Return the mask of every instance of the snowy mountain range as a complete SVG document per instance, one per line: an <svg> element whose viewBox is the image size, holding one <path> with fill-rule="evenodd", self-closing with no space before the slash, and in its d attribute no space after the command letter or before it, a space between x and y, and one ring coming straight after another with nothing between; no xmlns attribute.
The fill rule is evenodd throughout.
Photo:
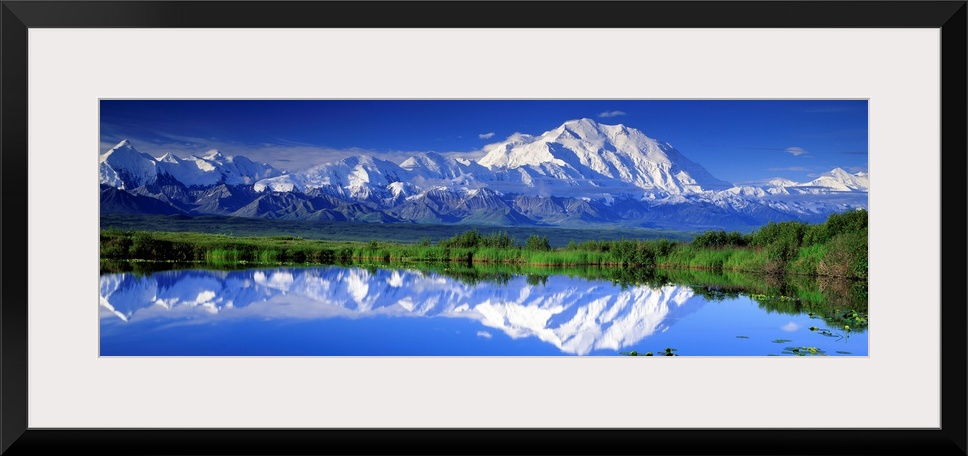
<svg viewBox="0 0 968 456"><path fill-rule="evenodd" d="M512 338L535 338L558 347L562 352L581 355L597 350L618 350L631 347L653 334L662 332L681 317L699 309L705 302L688 287L671 285L655 288L644 286L620 287L608 282L583 280L561 275L549 276L543 284L529 284L525 276L517 276L498 287L488 283L469 284L440 274L408 270L397 270L330 267L288 269L229 271L187 270L159 272L148 276L125 273L100 275L100 318L132 324L159 319L186 324L210 323L223 319L294 319L399 317L466 318L480 322L482 328L500 331Z"/></svg>
<svg viewBox="0 0 968 456"><path fill-rule="evenodd" d="M259 164L241 156L223 156L219 150L210 150L205 155L181 159L169 153L157 158L137 151L128 140L123 140L113 148L99 157L99 174L101 184L121 189L133 189L155 183L166 174L186 187L204 187L224 183L231 185L251 185L257 181L279 175L278 171L266 164Z"/></svg>
<svg viewBox="0 0 968 456"><path fill-rule="evenodd" d="M504 225L569 226L614 225L684 229L752 229L771 221L797 220L818 223L834 212L867 207L869 180L865 173L850 173L838 167L805 184L778 178L757 186L737 186L719 179L668 144L648 137L639 130L621 125L604 125L590 119L577 119L537 136L519 134L486 148L486 154L477 161L449 157L431 152L416 154L399 164L361 154L294 173L281 172L267 164L254 162L242 156L226 156L217 150L184 159L168 154L157 158L137 151L127 139L99 157L102 213L217 215L275 219Z"/></svg>

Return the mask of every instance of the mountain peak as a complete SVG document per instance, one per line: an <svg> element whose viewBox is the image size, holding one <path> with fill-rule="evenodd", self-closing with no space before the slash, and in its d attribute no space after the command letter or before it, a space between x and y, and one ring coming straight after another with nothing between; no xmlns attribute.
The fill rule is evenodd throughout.
<svg viewBox="0 0 968 456"><path fill-rule="evenodd" d="M204 154L201 158L209 160L214 160L223 159L224 156L219 149L211 149Z"/></svg>
<svg viewBox="0 0 968 456"><path fill-rule="evenodd" d="M569 120L563 123L562 126L573 126L577 125L598 127L599 123L593 119L589 118L581 118Z"/></svg>
<svg viewBox="0 0 968 456"><path fill-rule="evenodd" d="M166 152L165 154L157 159L158 162L173 163L177 164L181 162L181 160L171 152Z"/></svg>
<svg viewBox="0 0 968 456"><path fill-rule="evenodd" d="M99 156L99 181L117 188L128 189L136 188L147 183L153 182L156 176L156 160L148 154L138 152L128 140L124 139L114 147L105 153Z"/></svg>
<svg viewBox="0 0 968 456"><path fill-rule="evenodd" d="M591 118L582 118L578 119L574 119L564 122L558 129L573 128L588 130L594 130L604 134L611 132L619 132L628 133L630 128L625 125L620 123L616 124L607 124L601 123Z"/></svg>
<svg viewBox="0 0 968 456"><path fill-rule="evenodd" d="M113 152L118 151L128 151L137 152L134 147L128 139L124 139L113 147L107 152L104 154L105 156L109 155Z"/></svg>
<svg viewBox="0 0 968 456"><path fill-rule="evenodd" d="M348 166L360 166L375 165L378 161L382 162L384 160L380 160L371 155L365 154L360 154L345 158L339 161L339 163L342 163Z"/></svg>
<svg viewBox="0 0 968 456"><path fill-rule="evenodd" d="M439 167L439 164L444 163L448 163L450 160L436 152L430 151L428 152L419 152L401 162L400 166L406 170L411 171L419 167Z"/></svg>
<svg viewBox="0 0 968 456"><path fill-rule="evenodd" d="M517 169L532 183L536 176L541 182L567 181L571 187L587 185L597 187L604 185L632 188L637 187L645 191L675 194L690 193L729 188L731 184L715 178L698 164L691 161L666 143L661 143L647 136L639 130L621 125L603 125L590 118L568 120L560 126L537 137L519 137L520 141L506 141L488 147L487 154L477 162L492 169Z"/></svg>
<svg viewBox="0 0 968 456"><path fill-rule="evenodd" d="M114 156L114 160L121 160L121 157L132 157L125 160L139 159L146 159L153 162L155 159L149 155L135 149L131 142L125 139L100 156L100 161L108 160L110 157Z"/></svg>
<svg viewBox="0 0 968 456"><path fill-rule="evenodd" d="M604 127L608 126L601 124L590 118L582 118L580 119L575 119L564 122L556 131L560 130L563 133L568 131L583 139L587 139L601 136L605 134Z"/></svg>

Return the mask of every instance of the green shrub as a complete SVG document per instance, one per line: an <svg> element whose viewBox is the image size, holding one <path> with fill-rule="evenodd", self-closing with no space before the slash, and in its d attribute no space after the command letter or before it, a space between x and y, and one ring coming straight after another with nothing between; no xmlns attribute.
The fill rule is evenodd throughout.
<svg viewBox="0 0 968 456"><path fill-rule="evenodd" d="M806 246L800 249L795 257L791 261L787 269L787 273L809 275L818 274L818 268L820 263L827 252L827 245L819 244Z"/></svg>
<svg viewBox="0 0 968 456"><path fill-rule="evenodd" d="M818 274L839 277L847 277L863 279L868 279L868 237L866 231L861 233L846 232L834 236L827 245L827 250L818 267Z"/></svg>
<svg viewBox="0 0 968 456"><path fill-rule="evenodd" d="M551 250L550 244L546 236L531 235L526 239L525 249L533 251L547 251Z"/></svg>

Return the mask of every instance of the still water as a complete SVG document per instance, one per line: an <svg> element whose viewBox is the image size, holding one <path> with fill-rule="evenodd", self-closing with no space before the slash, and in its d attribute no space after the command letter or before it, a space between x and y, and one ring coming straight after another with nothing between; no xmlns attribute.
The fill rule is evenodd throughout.
<svg viewBox="0 0 968 456"><path fill-rule="evenodd" d="M616 356L627 352L666 354L666 347L681 356L762 356L813 353L835 356L866 356L868 352L867 324L846 329L842 319L800 311L795 304L779 308L764 304L762 295L735 293L719 296L685 285L631 285L562 274L534 276L503 273L498 279L472 280L435 271L330 266L310 268L277 268L224 271L189 269L140 274L108 273L100 275L100 356Z"/></svg>

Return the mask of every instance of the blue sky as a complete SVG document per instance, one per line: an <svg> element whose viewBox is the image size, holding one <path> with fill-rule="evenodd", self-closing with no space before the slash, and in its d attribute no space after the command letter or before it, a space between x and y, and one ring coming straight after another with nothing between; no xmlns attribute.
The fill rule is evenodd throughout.
<svg viewBox="0 0 968 456"><path fill-rule="evenodd" d="M448 155L479 158L485 145L503 140L517 132L538 135L572 119L587 117L605 124L621 124L641 130L647 136L667 142L719 178L735 183L753 183L779 177L805 182L837 166L852 172L868 170L868 104L866 100L101 100L100 105L100 154L127 138L139 150L158 157L169 151L182 158L216 148L228 155L242 155L290 172L362 152L399 163L415 152L432 151Z"/></svg>

